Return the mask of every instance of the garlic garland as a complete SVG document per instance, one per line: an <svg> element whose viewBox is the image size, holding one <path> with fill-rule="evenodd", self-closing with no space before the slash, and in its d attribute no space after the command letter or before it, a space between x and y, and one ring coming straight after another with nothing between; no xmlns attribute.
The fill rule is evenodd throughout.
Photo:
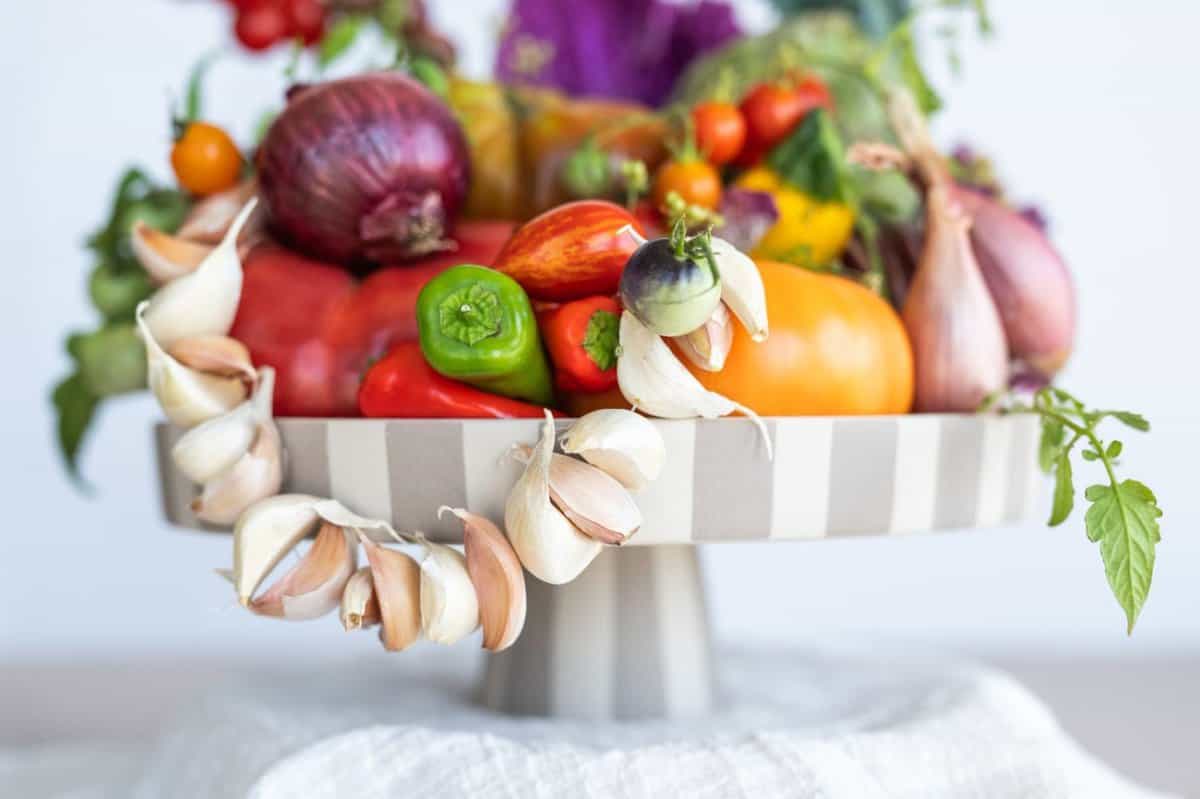
<svg viewBox="0 0 1200 799"><path fill-rule="evenodd" d="M181 437L171 450L172 459L182 473L195 483L205 483L230 467L251 448L259 424L270 419L275 372L269 367L264 367L261 380L250 397L228 412L208 420L192 428Z"/></svg>
<svg viewBox="0 0 1200 799"><path fill-rule="evenodd" d="M666 458L665 445L661 433L646 417L625 409L601 409L589 413L578 419L561 438L561 445L564 452L577 455L606 472L631 491L639 491L661 474Z"/></svg>
<svg viewBox="0 0 1200 799"><path fill-rule="evenodd" d="M629 492L619 481L596 466L559 453L553 453L550 460L549 477L550 501L584 534L605 544L620 545L641 528L642 520L640 511ZM528 462L533 450L527 446L520 446L515 449L518 458Z"/></svg>
<svg viewBox="0 0 1200 799"><path fill-rule="evenodd" d="M402 651L417 641L421 634L421 571L415 560L406 553L385 547L373 541L359 530L358 536L367 558L370 570L373 590L379 607L380 627L379 638L387 651Z"/></svg>
<svg viewBox="0 0 1200 799"><path fill-rule="evenodd" d="M298 563L261 595L250 600L246 606L256 614L292 620L306 620L320 617L338 607L346 584L355 570L355 544L348 532L337 526L323 522L312 544Z"/></svg>
<svg viewBox="0 0 1200 799"><path fill-rule="evenodd" d="M425 555L420 562L420 611L422 631L426 638L436 643L450 645L470 634L479 626L480 612L476 591L469 576L464 555L449 547L424 540Z"/></svg>
<svg viewBox="0 0 1200 799"><path fill-rule="evenodd" d="M508 648L519 636L524 626L527 608L526 588L523 568L511 544L498 527L486 518L462 509L443 506L438 509L439 519L444 512L451 512L463 522L463 540L467 572L476 592L479 608L480 625L483 632L483 648L496 652Z"/></svg>
<svg viewBox="0 0 1200 799"><path fill-rule="evenodd" d="M249 449L231 467L203 485L201 493L191 504L191 509L198 519L216 525L226 526L235 523L245 509L259 501L277 494L282 485L283 471L283 449L277 428L272 420L268 419L257 425L255 437Z"/></svg>
<svg viewBox="0 0 1200 799"><path fill-rule="evenodd" d="M248 606L254 593L283 557L316 529L321 521L314 508L320 500L315 496L299 494L281 494L264 499L247 508L238 519L233 530L234 553L231 578L240 603Z"/></svg>
<svg viewBox="0 0 1200 799"><path fill-rule="evenodd" d="M253 197L243 208L223 239L194 271L172 280L152 295L145 313L145 322L161 346L169 346L180 339L210 335L225 335L232 326L240 297L243 275L237 242L239 234L256 205L257 199Z"/></svg>
<svg viewBox="0 0 1200 799"><path fill-rule="evenodd" d="M257 372L253 364L247 347L238 340L225 336L202 336L192 338L180 339L167 348L167 352L180 363L194 370L220 377L238 378L248 385L252 385L257 379Z"/></svg>

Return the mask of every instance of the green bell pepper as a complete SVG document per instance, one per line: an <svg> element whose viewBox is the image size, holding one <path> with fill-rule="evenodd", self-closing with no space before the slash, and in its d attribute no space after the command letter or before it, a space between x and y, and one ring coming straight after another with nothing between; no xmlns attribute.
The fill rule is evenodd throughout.
<svg viewBox="0 0 1200 799"><path fill-rule="evenodd" d="M497 271L478 265L464 264L447 269L426 284L417 298L417 319L421 348L426 360L435 371L490 392L543 405L550 405L554 399L550 371L540 340L536 318L526 293L516 281Z"/></svg>

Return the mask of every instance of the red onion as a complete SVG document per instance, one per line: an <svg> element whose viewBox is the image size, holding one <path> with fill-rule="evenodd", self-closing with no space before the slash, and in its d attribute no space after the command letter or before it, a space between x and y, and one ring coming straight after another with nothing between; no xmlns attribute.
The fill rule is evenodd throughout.
<svg viewBox="0 0 1200 799"><path fill-rule="evenodd" d="M972 218L971 244L980 268L1001 317L1011 355L1048 378L1060 369L1071 353L1074 338L1076 313L1073 282L1065 264L1042 232L1020 213L978 192L959 187L954 195Z"/></svg>
<svg viewBox="0 0 1200 799"><path fill-rule="evenodd" d="M260 188L270 226L279 239L318 259L346 264L400 260L451 247L445 236L466 195L469 176L468 153L463 133L450 111L438 98L412 79L395 72L378 72L318 84L290 94L289 103L270 128L258 155Z"/></svg>

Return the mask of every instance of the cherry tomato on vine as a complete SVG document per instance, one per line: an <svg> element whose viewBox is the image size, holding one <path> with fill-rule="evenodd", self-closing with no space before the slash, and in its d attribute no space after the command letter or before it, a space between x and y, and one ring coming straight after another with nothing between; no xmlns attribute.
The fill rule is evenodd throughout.
<svg viewBox="0 0 1200 799"><path fill-rule="evenodd" d="M722 185L720 175L715 167L703 160L671 160L662 164L655 172L652 193L652 200L656 208L663 208L667 203L667 197L672 192L677 193L687 204L712 209L716 208L720 201L722 193Z"/></svg>
<svg viewBox="0 0 1200 799"><path fill-rule="evenodd" d="M721 166L731 162L742 150L746 137L746 122L738 107L730 103L715 101L708 101L696 105L691 111L697 147L707 160L715 166Z"/></svg>
<svg viewBox="0 0 1200 799"><path fill-rule="evenodd" d="M743 98L740 108L747 126L746 144L738 160L739 164L745 166L753 165L771 148L785 137L807 113L817 107L832 108L832 100L826 85L817 77L808 73L793 83L766 83L757 85Z"/></svg>
<svg viewBox="0 0 1200 799"><path fill-rule="evenodd" d="M282 5L274 2L266 3L248 4L240 8L235 24L235 34L240 43L248 49L254 51L264 51L283 39L288 35L289 20Z"/></svg>
<svg viewBox="0 0 1200 799"><path fill-rule="evenodd" d="M171 163L180 186L192 194L205 196L233 187L240 177L242 166L242 157L236 145L226 132L217 126L202 122L192 122L187 124L171 151Z"/></svg>
<svg viewBox="0 0 1200 799"><path fill-rule="evenodd" d="M322 3L317 0L287 0L285 5L288 35L298 38L306 45L312 45L320 41L324 32L325 12Z"/></svg>

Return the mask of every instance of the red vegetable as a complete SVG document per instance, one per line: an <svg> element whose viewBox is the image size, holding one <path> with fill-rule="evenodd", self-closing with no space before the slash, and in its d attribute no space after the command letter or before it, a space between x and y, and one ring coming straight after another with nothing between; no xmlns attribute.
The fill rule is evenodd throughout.
<svg viewBox="0 0 1200 799"><path fill-rule="evenodd" d="M567 392L601 392L616 386L616 348L618 341L618 325L621 307L613 297L599 296L571 302L545 312L538 317L543 340L554 366L556 387Z"/></svg>
<svg viewBox="0 0 1200 799"><path fill-rule="evenodd" d="M397 345L386 356L367 371L358 394L359 408L364 416L388 418L543 418L542 407L489 393L441 375L427 365L418 342L405 342Z"/></svg>
<svg viewBox="0 0 1200 799"><path fill-rule="evenodd" d="M832 111L832 98L826 85L816 76L808 75L801 78L797 84L764 83L755 87L743 98L740 108L746 123L746 142L736 162L742 166L751 166L759 162L766 153L784 138L808 112L820 106Z"/></svg>
<svg viewBox="0 0 1200 799"><path fill-rule="evenodd" d="M241 44L248 49L256 52L268 49L287 35L288 21L282 8L273 4L245 4L240 10L235 23L235 34Z"/></svg>
<svg viewBox="0 0 1200 799"><path fill-rule="evenodd" d="M345 78L291 92L289 104L272 125L260 149L258 159L261 192L270 226L280 239L312 257L344 264L403 260L450 248L448 229L466 197L469 175L468 155L463 133L447 106L419 83L396 72L379 72Z"/></svg>
<svg viewBox="0 0 1200 799"><path fill-rule="evenodd" d="M729 103L717 101L711 101L697 104L691 111L695 134L697 148L710 163L716 166L722 166L733 161L743 149L746 137L746 122L739 108Z"/></svg>
<svg viewBox="0 0 1200 799"><path fill-rule="evenodd" d="M642 233L641 225L626 209L607 201L585 200L557 206L536 217L517 229L496 260L494 268L511 276L523 287L532 299L559 302L591 296L615 294L624 265L637 246L633 237L620 231L627 225Z"/></svg>

